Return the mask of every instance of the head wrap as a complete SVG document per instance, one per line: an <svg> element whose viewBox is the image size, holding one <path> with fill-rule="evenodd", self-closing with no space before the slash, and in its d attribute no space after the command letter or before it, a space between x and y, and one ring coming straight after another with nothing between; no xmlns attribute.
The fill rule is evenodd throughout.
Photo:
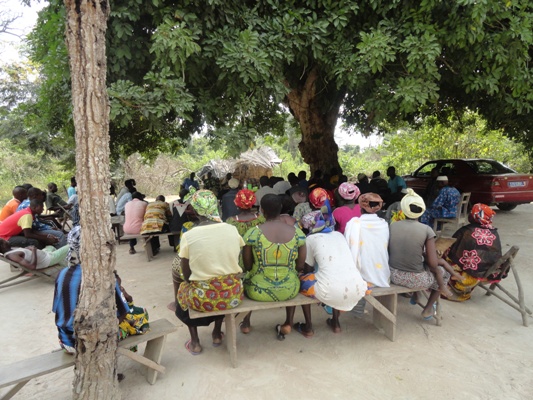
<svg viewBox="0 0 533 400"><path fill-rule="evenodd" d="M360 195L360 191L358 187L355 185L351 183L346 182L344 183L343 183L339 186L338 191L341 197L346 200L351 200L355 199Z"/></svg>
<svg viewBox="0 0 533 400"><path fill-rule="evenodd" d="M358 202L361 208L365 210L367 213L372 214L376 214L382 208L383 202L382 198L377 194L375 193L365 193L359 197ZM373 207L370 206L370 202L378 202L379 204Z"/></svg>
<svg viewBox="0 0 533 400"><path fill-rule="evenodd" d="M69 265L74 266L80 264L80 258L81 236L81 228L79 224L70 231L67 237L67 244L69 248L66 258Z"/></svg>
<svg viewBox="0 0 533 400"><path fill-rule="evenodd" d="M216 197L211 191L207 190L198 190L200 191L195 191L190 200L190 205L194 208L198 215L203 216L213 221L218 222L222 222L218 212L218 202Z"/></svg>
<svg viewBox="0 0 533 400"><path fill-rule="evenodd" d="M335 224L335 221L332 215L328 200L326 200L326 205L320 210L316 210L309 213L303 216L299 222L301 227L308 230L309 234L320 233L327 233L332 232Z"/></svg>
<svg viewBox="0 0 533 400"><path fill-rule="evenodd" d="M256 197L254 192L252 190L246 189L241 189L236 195L234 202L237 207L247 210L253 207L256 201Z"/></svg>
<svg viewBox="0 0 533 400"><path fill-rule="evenodd" d="M231 178L228 183L228 186L232 189L234 189L238 187L240 182L239 180L235 178Z"/></svg>
<svg viewBox="0 0 533 400"><path fill-rule="evenodd" d="M325 204L326 200L331 200L330 196L326 190L322 188L316 188L310 193L309 198L310 203L316 208L319 209Z"/></svg>
<svg viewBox="0 0 533 400"><path fill-rule="evenodd" d="M195 192L197 191L195 187L194 186L190 186L188 190L188 193L183 197L183 201L184 203L189 202Z"/></svg>
<svg viewBox="0 0 533 400"><path fill-rule="evenodd" d="M426 209L425 203L421 197L412 189L408 187L407 194L402 198L401 203L401 208L406 217L412 219L416 219L422 215ZM411 211L410 206L411 204L419 207L423 210L418 213Z"/></svg>
<svg viewBox="0 0 533 400"><path fill-rule="evenodd" d="M472 208L470 215L473 220L484 228L493 229L492 222L492 218L497 213L488 206L482 203L476 203Z"/></svg>

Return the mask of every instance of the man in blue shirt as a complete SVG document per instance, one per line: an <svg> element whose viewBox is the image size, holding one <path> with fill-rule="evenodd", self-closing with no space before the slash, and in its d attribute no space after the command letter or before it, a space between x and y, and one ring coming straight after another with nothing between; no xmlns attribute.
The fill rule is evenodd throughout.
<svg viewBox="0 0 533 400"><path fill-rule="evenodd" d="M404 180L401 176L396 175L395 168L394 166L390 166L387 170L387 175L390 179L388 181L387 185L391 192L391 195L387 203L390 204L394 203L396 201L401 201L401 193L402 189L407 189L407 186Z"/></svg>

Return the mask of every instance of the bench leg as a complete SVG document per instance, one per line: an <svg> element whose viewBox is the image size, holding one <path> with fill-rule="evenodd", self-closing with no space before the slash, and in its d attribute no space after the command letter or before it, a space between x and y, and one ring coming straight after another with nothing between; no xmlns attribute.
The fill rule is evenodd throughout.
<svg viewBox="0 0 533 400"><path fill-rule="evenodd" d="M148 341L144 354L144 358L145 357L153 361L158 364L160 364L164 343L167 335ZM156 381L158 373L159 372L153 369L149 368L148 369L146 377L148 382L153 385Z"/></svg>
<svg viewBox="0 0 533 400"><path fill-rule="evenodd" d="M237 354L236 331L236 323L235 314L229 314L225 316L225 322L227 338L226 345L227 343L227 349L230 355L230 359L232 367L235 368L237 367Z"/></svg>
<svg viewBox="0 0 533 400"><path fill-rule="evenodd" d="M24 387L29 381L30 380L26 380L18 383L5 394L1 399L2 400L6 400L10 399Z"/></svg>
<svg viewBox="0 0 533 400"><path fill-rule="evenodd" d="M397 294L391 294L389 295L384 295L374 299L376 300L390 312L394 318L393 320L390 315L387 315L379 310L380 307L374 307L373 314L373 321L374 325L378 328L382 328L386 337L390 339L391 341L395 341L396 337L396 326L397 304Z"/></svg>
<svg viewBox="0 0 533 400"><path fill-rule="evenodd" d="M146 238L145 237L144 242L145 252L147 259L148 262L150 262L153 257L152 247L151 242L152 236L150 236Z"/></svg>

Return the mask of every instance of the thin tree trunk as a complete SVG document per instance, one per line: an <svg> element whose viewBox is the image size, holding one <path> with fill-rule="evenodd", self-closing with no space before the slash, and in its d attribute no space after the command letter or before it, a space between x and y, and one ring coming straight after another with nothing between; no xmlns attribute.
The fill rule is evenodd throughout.
<svg viewBox="0 0 533 400"><path fill-rule="evenodd" d="M75 128L77 177L82 231L81 240L82 287L75 317L74 327L77 339L77 350L73 397L77 399L116 399L120 397L116 375L117 322L114 290L115 244L111 229L108 200L110 182L109 163L109 109L106 85L105 31L109 7L107 0L95 2L84 0L65 0L67 15L66 35L69 54L72 82L73 115Z"/></svg>
<svg viewBox="0 0 533 400"><path fill-rule="evenodd" d="M287 97L287 104L292 114L299 123L302 135L302 139L299 145L300 152L305 162L310 165L311 173L318 169L327 172L333 167L339 168L338 157L338 147L334 139L334 134L340 108L345 91L328 88L321 89L317 92L319 72L317 67L313 67L302 80L298 88L291 88L288 84L290 91Z"/></svg>

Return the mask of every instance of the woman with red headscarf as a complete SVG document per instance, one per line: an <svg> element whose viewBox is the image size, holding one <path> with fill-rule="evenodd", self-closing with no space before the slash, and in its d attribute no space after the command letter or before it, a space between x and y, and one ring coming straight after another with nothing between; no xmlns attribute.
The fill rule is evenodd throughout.
<svg viewBox="0 0 533 400"><path fill-rule="evenodd" d="M455 270L463 276L463 281L449 280L448 285L454 295L446 298L449 300L458 301L464 301L470 299L472 290L482 281L497 282L495 279L485 279L484 276L487 271L502 255L500 238L496 228L493 227L492 222L495 211L485 204L478 203L474 205L469 216L470 224L459 229L453 236L457 240L448 251L447 258Z"/></svg>
<svg viewBox="0 0 533 400"><path fill-rule="evenodd" d="M225 222L236 227L242 238L244 235L249 229L265 222L265 218L252 211L251 210L257 200L255 194L252 190L246 189L241 189L236 195L234 202L239 210L239 214L229 217Z"/></svg>

